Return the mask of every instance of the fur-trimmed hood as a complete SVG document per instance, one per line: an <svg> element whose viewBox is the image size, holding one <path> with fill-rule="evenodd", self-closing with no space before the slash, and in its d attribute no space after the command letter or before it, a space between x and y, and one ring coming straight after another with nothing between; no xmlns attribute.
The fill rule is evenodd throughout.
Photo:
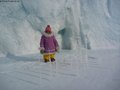
<svg viewBox="0 0 120 90"><path fill-rule="evenodd" d="M53 31L51 34L48 34L44 32L41 34L44 35L46 37L50 37L54 36L54 35Z"/></svg>

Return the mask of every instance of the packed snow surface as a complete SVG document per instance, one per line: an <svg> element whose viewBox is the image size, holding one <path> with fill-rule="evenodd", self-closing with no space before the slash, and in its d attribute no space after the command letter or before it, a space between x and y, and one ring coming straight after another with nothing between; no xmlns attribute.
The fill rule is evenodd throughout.
<svg viewBox="0 0 120 90"><path fill-rule="evenodd" d="M86 52L84 49L80 54L79 51L71 51L67 50L69 51L62 51L58 54L56 56L56 63L44 63L42 59L42 56L38 54L23 56L17 56L9 55L6 57L0 58L0 90L120 90L120 65L119 67L120 62L119 57L120 59L120 51L116 50L92 50L88 51L88 58L86 58Z"/></svg>

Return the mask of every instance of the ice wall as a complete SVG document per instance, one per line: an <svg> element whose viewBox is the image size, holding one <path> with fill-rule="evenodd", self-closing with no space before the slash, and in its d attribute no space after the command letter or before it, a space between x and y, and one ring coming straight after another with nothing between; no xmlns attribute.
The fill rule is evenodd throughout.
<svg viewBox="0 0 120 90"><path fill-rule="evenodd" d="M28 0L21 0L18 2L0 2L0 52L0 56L9 54L18 55L25 54L34 53L38 52L39 42L40 36L47 24L50 24L57 38L61 48L66 49L77 49L81 47L86 47L90 49L98 49L115 48L119 48L120 46L120 15L119 9L120 7L120 0Z"/></svg>
<svg viewBox="0 0 120 90"><path fill-rule="evenodd" d="M28 53L32 53L37 51L37 48L36 48L38 44L37 42L38 36L37 32L35 31L27 20L26 18L27 16L25 12L23 7L20 2L0 2L0 9L1 7L0 12L0 55L3 56L8 54L19 55Z"/></svg>
<svg viewBox="0 0 120 90"><path fill-rule="evenodd" d="M81 2L81 17L80 15L81 19L81 27L84 33L86 33L87 36L89 40L91 48L96 49L117 48L119 48L120 46L120 16L119 18L120 13L119 8L120 10L120 0L80 0Z"/></svg>

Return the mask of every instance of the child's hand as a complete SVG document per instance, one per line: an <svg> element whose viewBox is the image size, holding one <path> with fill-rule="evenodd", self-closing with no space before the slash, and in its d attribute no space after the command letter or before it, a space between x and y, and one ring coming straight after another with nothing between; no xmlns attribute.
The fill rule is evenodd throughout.
<svg viewBox="0 0 120 90"><path fill-rule="evenodd" d="M43 49L39 51L41 52L39 53L44 54L45 51Z"/></svg>
<svg viewBox="0 0 120 90"><path fill-rule="evenodd" d="M60 53L59 52L59 47L57 47L56 50L56 52Z"/></svg>
<svg viewBox="0 0 120 90"><path fill-rule="evenodd" d="M37 48L39 49L41 54L44 54L45 52L44 48L42 47Z"/></svg>

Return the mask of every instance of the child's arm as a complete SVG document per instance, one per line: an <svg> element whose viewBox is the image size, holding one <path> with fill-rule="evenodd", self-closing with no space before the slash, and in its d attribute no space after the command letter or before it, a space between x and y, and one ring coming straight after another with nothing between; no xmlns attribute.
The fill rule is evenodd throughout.
<svg viewBox="0 0 120 90"><path fill-rule="evenodd" d="M54 35L53 38L54 42L57 52L59 49L59 45Z"/></svg>
<svg viewBox="0 0 120 90"><path fill-rule="evenodd" d="M44 36L42 34L40 42L40 50L44 50Z"/></svg>

